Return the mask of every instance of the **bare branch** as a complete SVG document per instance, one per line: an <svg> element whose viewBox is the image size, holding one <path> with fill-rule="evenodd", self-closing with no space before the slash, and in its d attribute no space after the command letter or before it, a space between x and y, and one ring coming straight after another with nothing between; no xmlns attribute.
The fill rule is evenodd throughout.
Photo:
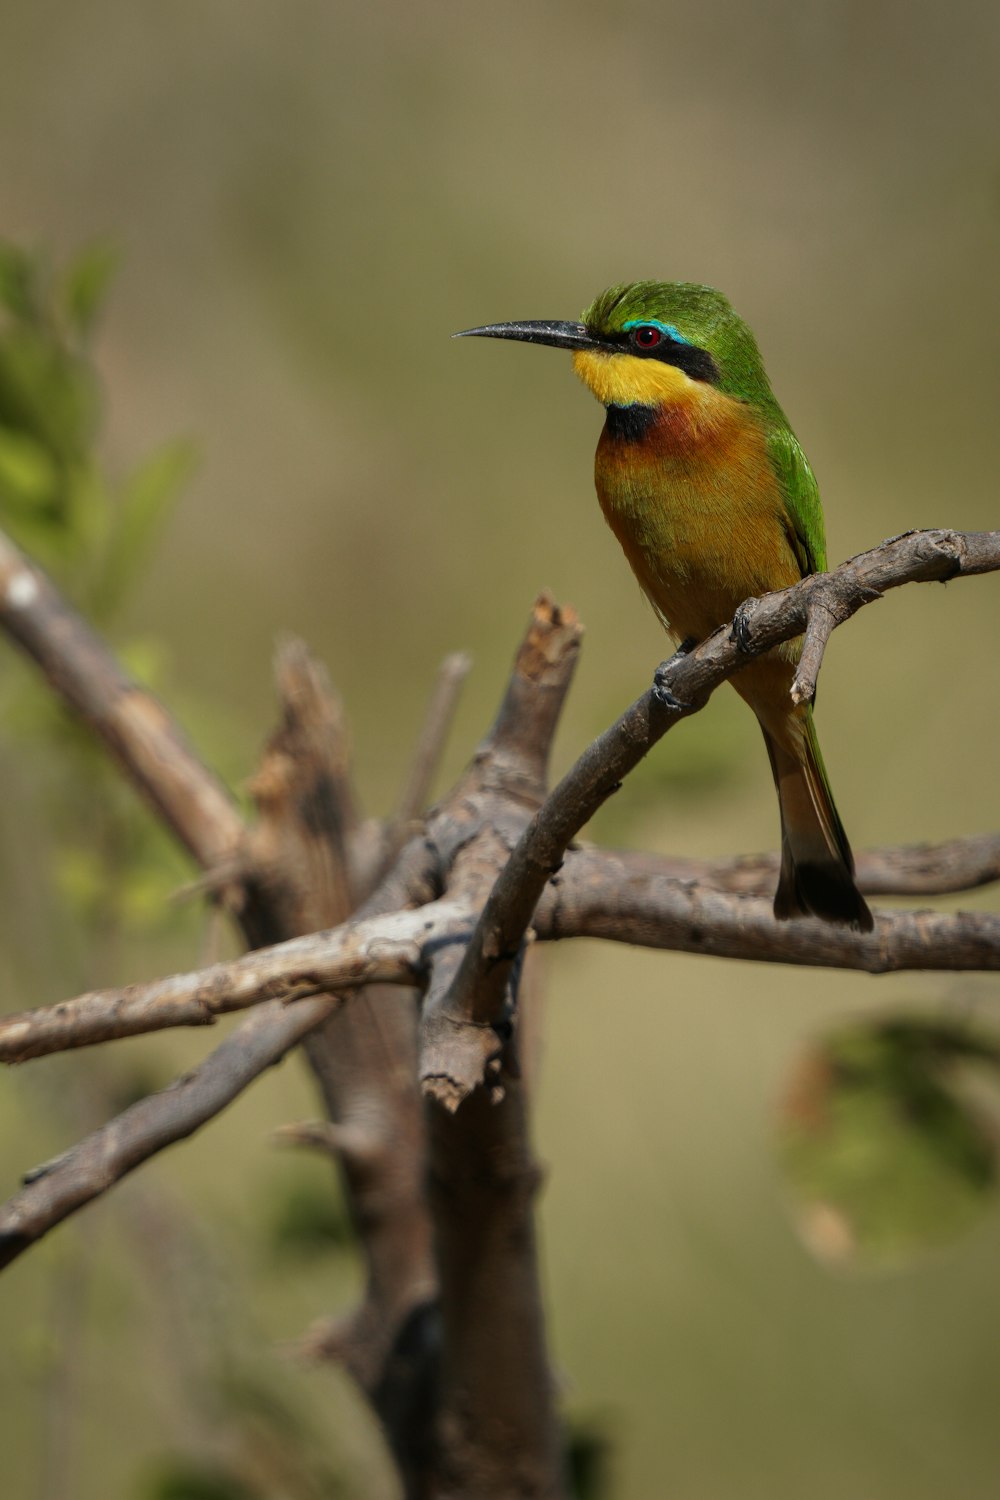
<svg viewBox="0 0 1000 1500"><path fill-rule="evenodd" d="M336 1334L311 1339L312 1350L340 1360L365 1393L387 1434L407 1496L422 1494L428 1458L427 1409L437 1342L436 1283L430 1216L425 1193L426 1159L422 1105L416 1082L417 991L402 985L368 984L359 988L304 1040L306 1053L330 1120L296 1136L324 1146L335 1157L365 1262L364 1300L350 1316L336 1320ZM355 808L345 716L326 676L303 647L292 644L280 653L278 674L283 723L269 744L255 786L261 818L252 842L256 859L273 873L264 882L269 905L285 934L303 934L345 921L382 865L397 857L404 828L366 840ZM407 902L430 898L436 862L430 845L417 838L384 884L374 906L388 911L395 888Z"/></svg>
<svg viewBox="0 0 1000 1500"><path fill-rule="evenodd" d="M979 834L931 844L889 846L859 851L856 856L856 879L861 890L867 894L888 896L939 895L972 890L1000 880L1000 834ZM738 894L761 895L773 893L780 857L772 852L746 855L723 861L712 861L682 856L668 856L639 851L613 851L588 846L567 850L565 870L585 862L589 870L597 869L605 858L612 861L614 870L627 878L656 876Z"/></svg>
<svg viewBox="0 0 1000 1500"><path fill-rule="evenodd" d="M313 934L252 951L236 959L149 983L91 992L65 1002L4 1017L0 1022L0 1061L19 1062L50 1053L172 1027L211 1025L218 1015L278 998L285 1005L322 992L349 989L374 981L413 984L420 979L425 945L455 939L470 924L467 909L454 901L440 901L413 911L406 910L349 923L325 933Z"/></svg>
<svg viewBox="0 0 1000 1500"><path fill-rule="evenodd" d="M359 1125L343 1125L327 1120L314 1120L286 1124L275 1129L272 1138L277 1145L298 1147L320 1152L339 1160L346 1158L368 1169L378 1161L382 1144L380 1136L377 1132Z"/></svg>
<svg viewBox="0 0 1000 1500"><path fill-rule="evenodd" d="M775 923L768 904L743 900L768 893L778 858L768 854L723 863L576 847L543 892L532 930L542 941L584 935L677 951L714 953L735 958L883 971L894 969L995 969L1000 966L1000 918L980 913L882 913L874 936L866 937L819 922ZM428 953L447 948L452 963L439 966L427 1003L442 1008L461 958L475 908L449 898L415 910L375 916L267 948L203 969L125 988L100 991L0 1019L0 1062L17 1063L58 1051L167 1027L212 1025L218 1015L280 997L285 1004L331 986L350 991L374 979L394 985L411 983L426 970ZM992 834L933 845L904 846L862 852L857 859L867 892L933 894L970 888L997 879L998 839ZM500 1042L492 1025L477 1025L479 1068L500 1053ZM442 1029L456 1035L466 1022L446 1011Z"/></svg>
<svg viewBox="0 0 1000 1500"><path fill-rule="evenodd" d="M275 1000L256 1011L194 1070L164 1090L139 1101L39 1171L28 1175L25 1186L0 1208L0 1267L6 1266L61 1221L103 1193L157 1152L188 1136L219 1113L260 1073L277 1062L329 1013L336 1000L318 996L288 1007Z"/></svg>
<svg viewBox="0 0 1000 1500"><path fill-rule="evenodd" d="M769 897L726 892L660 874L637 872L628 860L576 850L544 892L532 925L539 940L589 936L650 947L755 961L862 970L873 974L902 970L1000 970L1000 913L914 911L877 913L874 933L862 934L811 918L776 922Z"/></svg>
<svg viewBox="0 0 1000 1500"><path fill-rule="evenodd" d="M81 617L71 609L45 575L0 532L0 624L44 672L57 694L89 724L137 787L195 859L208 869L238 861L244 833L241 816L221 783L205 767L161 704L124 673L112 654Z"/></svg>
<svg viewBox="0 0 1000 1500"><path fill-rule="evenodd" d="M534 1201L541 1179L528 1134L523 1084L507 1073L498 1102L487 1089L476 1090L457 1118L432 1098L427 1103L431 1157L430 1191L440 1268L443 1337L436 1496L507 1500L516 1495L555 1500L565 1495L554 1406L556 1385L547 1360L534 1228Z"/></svg>
<svg viewBox="0 0 1000 1500"><path fill-rule="evenodd" d="M10 1262L58 1223L100 1195L150 1157L193 1132L220 1112L265 1069L273 1065L325 1020L340 1001L323 993L289 1004L272 999L246 1018L199 1066L166 1089L140 1101L42 1169L28 1175L25 1187L0 1208L0 1267ZM409 902L426 901L430 854L421 841L414 841L403 853L390 875L360 910L359 923L381 913L405 915L398 910Z"/></svg>
<svg viewBox="0 0 1000 1500"><path fill-rule="evenodd" d="M535 906L549 878L558 870L568 844L658 740L684 717L700 709L717 686L755 656L803 632L813 596L835 601L844 620L889 589L907 582L939 580L1000 568L1000 532L968 533L926 530L891 539L843 564L831 574L814 575L790 588L741 605L734 628L721 628L687 655L676 657L660 685L680 707L667 709L652 690L636 701L578 760L528 826L494 885L442 1008L456 1021L467 1020L468 1061L457 1062L457 1037L452 1037L450 1078L465 1093L469 1076L481 1077L482 1027L500 1022L512 968Z"/></svg>
<svg viewBox="0 0 1000 1500"><path fill-rule="evenodd" d="M574 611L558 608L547 594L537 598L527 632L520 646L496 720L458 784L431 821L427 834L441 852L449 897L460 899L470 911L480 911L498 874L545 793L548 757L558 718L578 660L582 631ZM451 1010L451 982L462 951L453 947L446 958L439 956L423 1007L420 1076L425 1091L448 1105L455 1099L454 1072L459 1066L481 1077L484 1064L498 1047L491 1025L469 1028L467 1017ZM467 1056L460 1065L453 1054L457 1025L475 1039L476 1062Z"/></svg>
<svg viewBox="0 0 1000 1500"><path fill-rule="evenodd" d="M471 667L472 657L462 651L447 656L441 666L431 695L424 722L413 753L407 777L392 822L396 828L403 829L424 812L452 723L461 691Z"/></svg>

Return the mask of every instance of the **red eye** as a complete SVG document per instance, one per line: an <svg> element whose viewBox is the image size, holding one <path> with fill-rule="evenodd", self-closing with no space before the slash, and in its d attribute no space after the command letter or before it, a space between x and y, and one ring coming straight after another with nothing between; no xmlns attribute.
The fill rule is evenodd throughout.
<svg viewBox="0 0 1000 1500"><path fill-rule="evenodd" d="M641 325L634 330L633 338L636 345L644 349L653 349L662 341L662 332L653 325Z"/></svg>

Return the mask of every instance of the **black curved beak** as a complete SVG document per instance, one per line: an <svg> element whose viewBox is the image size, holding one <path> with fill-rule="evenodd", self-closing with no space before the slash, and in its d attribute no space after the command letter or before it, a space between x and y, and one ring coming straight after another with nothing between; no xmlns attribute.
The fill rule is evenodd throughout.
<svg viewBox="0 0 1000 1500"><path fill-rule="evenodd" d="M611 347L593 336L584 324L579 323L542 320L498 323L467 329L452 335L457 338L475 336L521 341L567 349L598 349Z"/></svg>

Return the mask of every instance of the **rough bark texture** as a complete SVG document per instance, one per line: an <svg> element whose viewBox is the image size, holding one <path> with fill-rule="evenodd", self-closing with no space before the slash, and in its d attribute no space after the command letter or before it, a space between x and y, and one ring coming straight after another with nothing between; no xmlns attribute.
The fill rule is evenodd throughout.
<svg viewBox="0 0 1000 1500"><path fill-rule="evenodd" d="M985 913L883 912L868 936L809 920L776 924L767 898L777 865L773 855L716 863L576 847L573 838L653 744L755 655L799 634L806 636L794 693L810 698L831 630L892 586L1000 568L1000 533L911 532L782 593L744 604L732 624L656 674L658 687L634 703L546 796L548 752L581 644L578 620L543 596L537 603L496 720L455 789L419 823L465 661L445 663L394 820L386 827L361 818L352 789L343 713L323 673L298 644L283 647L277 668L282 716L252 784L258 817L250 829L161 706L128 678L37 569L0 537L0 622L100 737L167 826L203 866L202 888L237 915L253 953L223 965L20 1013L0 1023L0 1059L13 1061L170 1025L207 1025L225 1010L256 1007L196 1069L163 1092L146 1098L34 1173L0 1212L0 1264L5 1264L156 1152L195 1131L303 1040L329 1119L284 1131L284 1139L326 1149L339 1163L367 1269L365 1297L355 1314L319 1326L306 1341L313 1352L345 1361L382 1420L408 1500L519 1497L558 1500L565 1492L538 1277L532 1208L540 1173L531 1151L522 998L526 944L582 936L763 961L862 968L1000 968L1000 917ZM1000 877L1000 835L986 834L937 846L872 851L858 857L859 882L868 893L927 894L973 888Z"/></svg>
<svg viewBox="0 0 1000 1500"><path fill-rule="evenodd" d="M366 1288L360 1308L324 1334L322 1353L341 1359L368 1396L384 1425L409 1496L426 1493L428 1392L434 1380L436 1279L424 1185L425 1155L421 1102L416 1083L418 991L370 984L358 987L304 1039L328 1116L336 1128L331 1136L366 1265ZM344 922L368 892L351 850L360 822L351 785L345 717L325 675L300 643L290 642L279 654L277 676L283 721L268 746L252 786L260 820L251 843L258 868L275 870L272 905L283 931L307 933ZM407 821L424 795L440 745L424 734L401 809ZM429 726L437 729L449 716L440 683Z"/></svg>

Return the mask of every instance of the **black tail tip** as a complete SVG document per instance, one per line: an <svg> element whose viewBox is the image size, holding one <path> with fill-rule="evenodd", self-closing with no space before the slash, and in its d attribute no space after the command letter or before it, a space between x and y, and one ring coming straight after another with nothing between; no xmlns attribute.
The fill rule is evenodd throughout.
<svg viewBox="0 0 1000 1500"><path fill-rule="evenodd" d="M874 919L871 911L857 887L848 869L841 865L821 865L813 863L796 863L789 870L783 867L774 901L774 916L780 921L811 915L834 924L848 927L856 931L868 933L874 930Z"/></svg>

